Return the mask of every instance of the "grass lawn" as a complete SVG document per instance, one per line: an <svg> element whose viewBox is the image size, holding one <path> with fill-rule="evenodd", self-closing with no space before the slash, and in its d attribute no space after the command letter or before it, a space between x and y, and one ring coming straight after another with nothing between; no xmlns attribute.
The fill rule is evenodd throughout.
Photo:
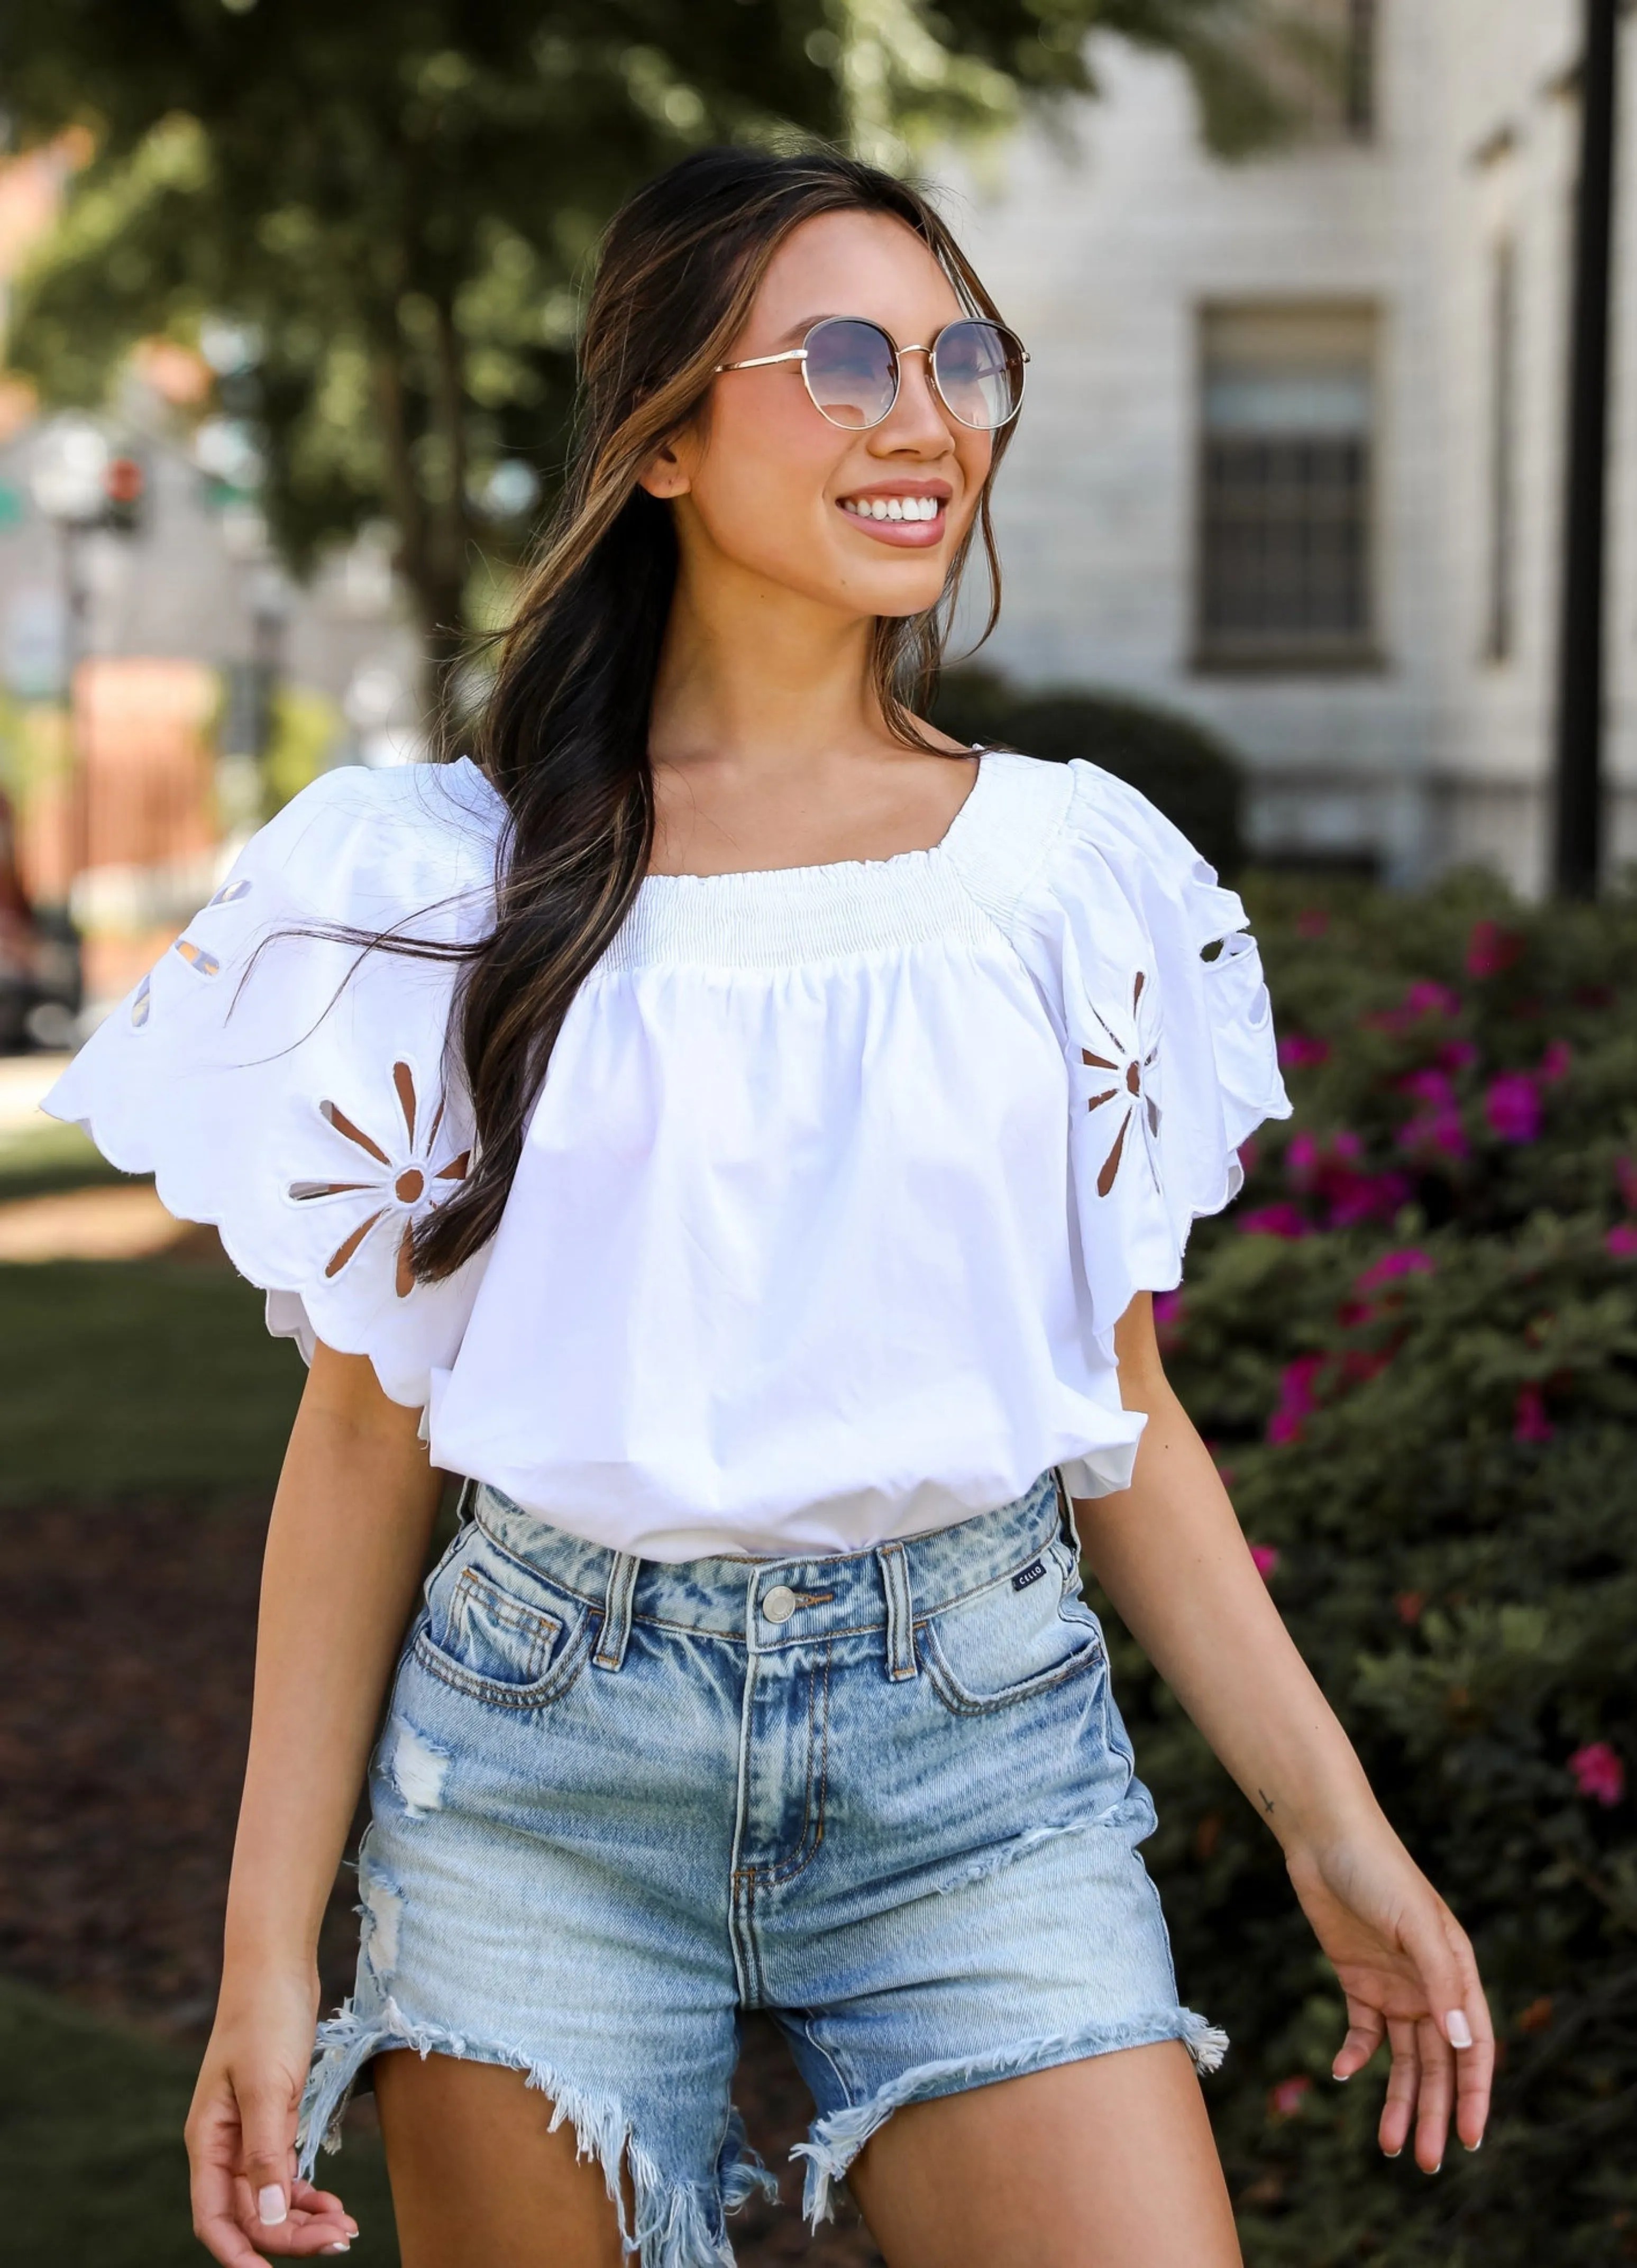
<svg viewBox="0 0 1637 2268"><path fill-rule="evenodd" d="M172 1487L226 1490L274 1482L306 1373L293 1345L266 1337L262 1295L225 1267L163 1257L142 1261L63 1261L0 1267L0 1504L26 1505L53 1497L105 1498ZM118 1180L77 1129L49 1123L0 1134L0 1203Z"/></svg>
<svg viewBox="0 0 1637 2268"><path fill-rule="evenodd" d="M191 2233L186 2159L180 2134L193 2082L193 2060L172 2047L100 2022L46 1997L0 1981L0 2252L11 2268L196 2268L206 2257ZM323 2160L322 2182L335 2183L361 2228L350 2259L386 2268L398 2258L384 2166L372 2135L350 2136L340 2158Z"/></svg>
<svg viewBox="0 0 1637 2268"><path fill-rule="evenodd" d="M0 1504L26 1504L54 1496L109 1498L167 1487L227 1488L274 1483L306 1373L292 1344L268 1340L262 1318L262 1295L226 1269L178 1260L62 1262L0 1266Z"/></svg>

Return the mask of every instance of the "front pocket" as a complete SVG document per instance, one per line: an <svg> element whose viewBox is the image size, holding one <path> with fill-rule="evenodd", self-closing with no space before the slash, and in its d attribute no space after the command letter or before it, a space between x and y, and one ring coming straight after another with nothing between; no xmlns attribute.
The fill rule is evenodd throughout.
<svg viewBox="0 0 1637 2268"><path fill-rule="evenodd" d="M413 1651L418 1663L446 1683L476 1697L512 1707L535 1707L557 1697L583 1663L588 1634L587 1617L564 1601L559 1612L542 1600L528 1600L503 1587L484 1566L456 1563L441 1567L428 1588L427 1610L416 1632Z"/></svg>
<svg viewBox="0 0 1637 2268"><path fill-rule="evenodd" d="M926 1622L920 1632L925 1667L932 1685L947 1707L957 1714L987 1713L1010 1707L1094 1670L1106 1660L1102 1629L1095 1615L1073 1594L1072 1557L1063 1545L1053 1543L1026 1566Z"/></svg>

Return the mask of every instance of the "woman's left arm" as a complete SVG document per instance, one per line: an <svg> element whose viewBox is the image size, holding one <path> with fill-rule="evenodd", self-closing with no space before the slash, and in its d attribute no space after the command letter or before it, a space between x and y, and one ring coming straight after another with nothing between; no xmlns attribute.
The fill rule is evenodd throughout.
<svg viewBox="0 0 1637 2268"><path fill-rule="evenodd" d="M1130 1489L1074 1505L1082 1548L1114 1606L1222 1763L1281 1844L1294 1889L1345 1992L1351 2028L1332 2067L1337 2078L1350 2078L1387 2037L1393 2059L1379 2136L1384 2153L1397 2156L1414 2123L1416 2162L1430 2174L1442 2163L1453 2102L1457 2135L1470 2150L1479 2146L1487 2113L1494 2050L1489 2015L1468 1936L1405 1848L1377 1803L1350 1742L1287 1631L1255 1565L1214 1464L1166 1379L1155 1338L1150 1295L1137 1297L1116 1330L1122 1400L1147 1416Z"/></svg>

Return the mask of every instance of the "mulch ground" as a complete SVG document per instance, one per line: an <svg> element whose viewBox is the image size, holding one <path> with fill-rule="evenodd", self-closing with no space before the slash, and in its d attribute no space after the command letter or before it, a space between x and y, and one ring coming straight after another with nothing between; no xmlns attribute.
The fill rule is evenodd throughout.
<svg viewBox="0 0 1637 2268"><path fill-rule="evenodd" d="M202 2046L215 2000L225 1885L247 1729L263 1503L181 1501L48 1506L0 1517L0 1970L101 2012ZM755 2144L784 2178L781 2205L750 2204L732 2225L743 2268L800 2259L836 2268L879 2268L879 2256L844 2201L837 2225L809 2239L795 2209L800 2187L786 2155L811 2115L806 2091L771 2024L748 2028L735 2093ZM350 1877L343 1875L326 1924L320 1953L326 2006L345 1995L357 1946Z"/></svg>

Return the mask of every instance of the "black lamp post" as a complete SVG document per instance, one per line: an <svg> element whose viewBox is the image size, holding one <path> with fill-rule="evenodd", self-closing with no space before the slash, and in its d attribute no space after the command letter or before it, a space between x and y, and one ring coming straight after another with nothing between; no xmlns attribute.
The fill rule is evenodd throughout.
<svg viewBox="0 0 1637 2268"><path fill-rule="evenodd" d="M1552 884L1558 896L1589 899L1598 888L1602 843L1607 443L1619 0L1585 0L1581 78L1582 147L1575 208L1565 506L1560 601L1553 808Z"/></svg>

